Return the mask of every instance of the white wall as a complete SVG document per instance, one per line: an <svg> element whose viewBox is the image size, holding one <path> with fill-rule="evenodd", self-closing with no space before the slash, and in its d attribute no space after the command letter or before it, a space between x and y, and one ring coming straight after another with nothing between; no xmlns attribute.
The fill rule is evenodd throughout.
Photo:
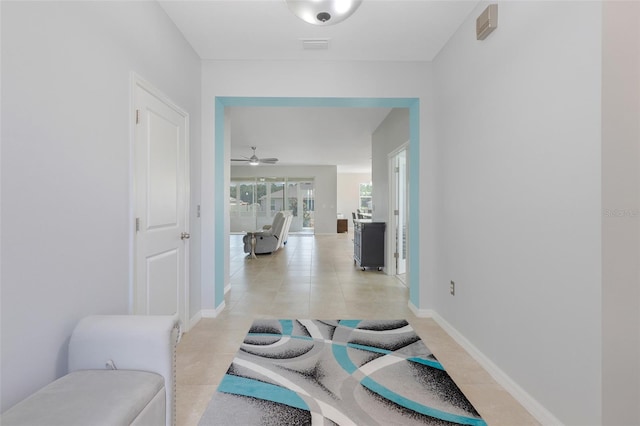
<svg viewBox="0 0 640 426"><path fill-rule="evenodd" d="M389 183L389 155L410 140L409 112L408 108L395 108L389 114L381 123L372 136L372 153L373 211L373 220L386 223L385 252L385 265L390 265L393 260L389 257L390 253L389 247L390 241L395 241L395 236L390 234L392 227L389 215L390 192Z"/></svg>
<svg viewBox="0 0 640 426"><path fill-rule="evenodd" d="M200 61L159 6L152 2L10 2L2 1L2 57L2 334L2 411L37 389L65 373L67 368L67 345L72 328L84 315L128 313L130 304L130 244L132 232L130 129L131 117L130 72L134 71L161 90L190 114L192 156L199 159L200 133ZM192 258L197 266L199 225L192 208ZM198 194L199 162L192 166L192 189ZM198 277L191 275L197 286L192 291L192 305L200 306Z"/></svg>
<svg viewBox="0 0 640 426"><path fill-rule="evenodd" d="M640 316L640 106L640 2L614 2L604 3L603 16L602 157L602 273L603 381L603 425L640 425Z"/></svg>
<svg viewBox="0 0 640 426"><path fill-rule="evenodd" d="M373 192L373 220L384 222L389 222L389 154L395 151L401 146L409 141L410 134L409 119L409 112L407 108L397 108L392 110L386 118L381 123L372 136L372 170Z"/></svg>
<svg viewBox="0 0 640 426"><path fill-rule="evenodd" d="M599 424L601 420L601 221L600 109L601 101L601 4L597 2L499 2L499 28L484 41L475 40L475 19L487 4L481 4L434 60L437 95L437 131L442 225L439 229L442 254L434 304L436 311L563 423L579 425ZM456 281L456 296L449 295L449 280Z"/></svg>
<svg viewBox="0 0 640 426"><path fill-rule="evenodd" d="M500 2L500 27L484 42L475 41L475 11L434 61L436 86L429 63L311 62L204 62L202 69L202 115L209 118L200 125L198 59L156 4L143 2L2 3L2 410L66 370L66 342L76 320L89 313L125 313L129 306L130 249L129 72L134 71L151 82L191 114L193 215L202 193L202 225L192 216L192 270L199 268L198 237L202 232L202 281L192 272L191 313L216 306L213 295L213 122L214 96L420 97L421 165L420 224L421 282L419 308L433 308L562 421L571 424L592 424L623 417L611 414L632 384L617 381L625 371L609 365L601 371L607 395L601 415L600 361L617 362L617 351L633 348L633 340L622 342L634 326L620 327L616 304L635 309L610 281L602 289L599 280L615 263L601 244L599 238L613 236L603 215L599 191L608 189L607 176L616 169L616 161L600 166L600 76L601 6L594 2ZM438 141L435 137L434 87L438 87ZM447 294L450 278L458 283L456 297ZM602 355L602 325L605 343L613 345ZM206 136L199 145L200 128Z"/></svg>
<svg viewBox="0 0 640 426"><path fill-rule="evenodd" d="M336 234L336 206L337 166L295 166L267 165L258 167L250 166L234 166L230 167L230 177L281 177L314 178L315 195L314 230L315 234Z"/></svg>
<svg viewBox="0 0 640 426"><path fill-rule="evenodd" d="M338 173L337 178L337 213L342 214L344 218L348 219L349 226L349 230L352 231L352 213L355 213L359 206L360 184L371 182L371 173Z"/></svg>

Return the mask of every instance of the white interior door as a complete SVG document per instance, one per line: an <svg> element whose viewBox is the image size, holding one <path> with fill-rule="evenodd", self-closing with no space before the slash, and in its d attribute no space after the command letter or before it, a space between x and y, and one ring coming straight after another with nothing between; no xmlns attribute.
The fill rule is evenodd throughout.
<svg viewBox="0 0 640 426"><path fill-rule="evenodd" d="M406 274L407 244L407 189L406 184L407 180L406 165L406 150L402 150L396 155L397 179L396 204L396 210L398 214L396 216L396 238L397 266L396 270L397 274Z"/></svg>
<svg viewBox="0 0 640 426"><path fill-rule="evenodd" d="M186 324L188 292L188 209L188 115L140 85L135 85L136 124L135 129L135 183L136 193L135 208L136 222L135 257L134 313L148 315L178 314L182 322Z"/></svg>
<svg viewBox="0 0 640 426"><path fill-rule="evenodd" d="M407 261L408 209L407 198L407 154L406 147L404 147L389 155L389 177L390 193L389 214L390 220L389 233L387 239L389 249L388 256L390 260L388 270L390 274L396 275L405 283L404 274L406 273Z"/></svg>

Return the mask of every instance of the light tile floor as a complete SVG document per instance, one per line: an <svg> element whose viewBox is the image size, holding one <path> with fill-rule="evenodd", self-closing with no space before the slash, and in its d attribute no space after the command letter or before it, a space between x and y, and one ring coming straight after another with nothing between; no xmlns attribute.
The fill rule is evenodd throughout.
<svg viewBox="0 0 640 426"><path fill-rule="evenodd" d="M400 280L375 270L362 271L353 264L352 233L322 236L302 235L290 235L286 246L272 255L259 255L257 259L247 259L242 249L242 235L231 235L230 252L231 289L225 296L226 308L217 318L203 319L183 336L177 350L177 426L189 426L197 424L218 384L231 362L254 318L370 319L379 318L407 319L436 357L489 425L521 426L539 423L432 319L416 317L408 307L408 289Z"/></svg>

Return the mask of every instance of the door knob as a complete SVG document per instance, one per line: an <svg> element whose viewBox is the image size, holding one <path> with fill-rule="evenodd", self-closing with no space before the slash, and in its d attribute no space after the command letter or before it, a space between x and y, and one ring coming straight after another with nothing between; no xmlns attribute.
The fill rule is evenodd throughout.
<svg viewBox="0 0 640 426"><path fill-rule="evenodd" d="M182 232L181 235L181 239L183 240L188 239L190 238L190 234L186 232Z"/></svg>

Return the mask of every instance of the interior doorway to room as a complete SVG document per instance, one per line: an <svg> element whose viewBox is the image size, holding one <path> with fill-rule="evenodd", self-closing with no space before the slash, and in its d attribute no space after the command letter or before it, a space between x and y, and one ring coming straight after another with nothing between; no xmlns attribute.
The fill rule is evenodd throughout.
<svg viewBox="0 0 640 426"><path fill-rule="evenodd" d="M390 155L390 209L390 222L389 246L392 251L390 258L391 262L390 273L397 276L406 286L407 240L408 233L407 184L407 152L405 143L398 151Z"/></svg>
<svg viewBox="0 0 640 426"><path fill-rule="evenodd" d="M189 157L188 114L151 85L136 77L134 83L134 108L136 112L134 122L134 166L135 198L134 202L135 230L133 234L134 251L133 272L133 313L144 315L178 315L183 324L188 324L189 264Z"/></svg>
<svg viewBox="0 0 640 426"><path fill-rule="evenodd" d="M228 192L225 187L229 185L229 142L227 128L230 124L228 110L234 107L287 107L294 108L303 107L344 108L407 108L409 112L409 141L407 149L411 150L412 155L406 157L409 186L407 184L407 217L413 221L412 232L419 233L419 189L420 185L419 174L420 147L419 143L420 111L418 98L347 98L329 97L325 98L307 97L277 97L273 98L255 97L215 97L215 141L214 145L215 161L211 166L205 165L205 172L209 172L213 176L214 188L205 198L212 197L204 201L216 206L226 206L222 209L214 208L212 216L203 218L203 227L210 227L215 232L203 236L203 253L224 253L224 256L210 256L214 259L210 269L203 268L203 280L207 280L211 277L214 283L212 296L216 310L224 306L224 292L228 282L229 262ZM410 302L413 306L420 306L419 278L420 274L420 263L413 260L420 258L419 238L407 238L406 262L407 284L409 288Z"/></svg>

